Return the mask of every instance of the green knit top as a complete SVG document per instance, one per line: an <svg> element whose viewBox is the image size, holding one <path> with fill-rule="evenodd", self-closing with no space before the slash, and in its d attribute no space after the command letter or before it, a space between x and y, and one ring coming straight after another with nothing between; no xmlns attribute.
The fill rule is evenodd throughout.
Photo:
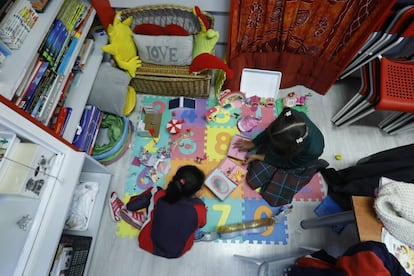
<svg viewBox="0 0 414 276"><path fill-rule="evenodd" d="M274 151L269 137L267 133L267 128L263 131L257 136L252 140L256 147L258 154L265 154L264 162L276 167L280 168L291 169L298 168L302 168L306 167L319 158L323 152L324 146L324 139L323 135L319 129L303 112L299 112L292 109L292 111L295 116L299 116L303 118L308 128L308 134L304 141L304 149L302 153L293 158L289 160L284 159Z"/></svg>

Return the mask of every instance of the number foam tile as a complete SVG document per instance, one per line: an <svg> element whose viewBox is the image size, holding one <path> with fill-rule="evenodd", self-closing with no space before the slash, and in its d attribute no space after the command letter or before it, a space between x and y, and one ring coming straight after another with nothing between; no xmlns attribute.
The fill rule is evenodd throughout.
<svg viewBox="0 0 414 276"><path fill-rule="evenodd" d="M287 217L284 217L282 221L269 227L266 231L260 234L253 234L244 236L243 238L250 243L256 242L262 244L281 244L286 245L288 240L287 223ZM244 200L244 221L250 221L266 217L269 217L281 207L272 207L266 203L263 199L256 200L252 199L253 200Z"/></svg>
<svg viewBox="0 0 414 276"><path fill-rule="evenodd" d="M206 127L196 127L192 126L189 133L184 133L180 136L174 137L176 136L170 136L170 142L173 146L171 148L171 157L175 159L189 159L193 160L197 157L201 157L205 155L205 146L204 148L205 141L205 137Z"/></svg>
<svg viewBox="0 0 414 276"><path fill-rule="evenodd" d="M207 224L201 230L209 232L214 231L218 225L225 225L243 222L243 202L240 200L236 200L227 198L223 201L221 201L215 197L211 198L202 197L203 200L208 209L207 216ZM239 242L243 239L239 236L235 238L230 240L220 240L226 242Z"/></svg>
<svg viewBox="0 0 414 276"><path fill-rule="evenodd" d="M225 128L221 127L213 127L207 126L206 134L206 138L205 151L207 155L210 160L217 160L221 161L226 157L229 145L234 134L239 134L239 130L235 127L229 127Z"/></svg>
<svg viewBox="0 0 414 276"><path fill-rule="evenodd" d="M185 109L179 108L171 110L171 113L174 113L174 118L176 119L180 119L184 120L185 123L191 124L191 126L194 126L205 127L206 123L206 120L204 115L206 110L207 110L207 100L205 99L196 99L196 108L194 109Z"/></svg>

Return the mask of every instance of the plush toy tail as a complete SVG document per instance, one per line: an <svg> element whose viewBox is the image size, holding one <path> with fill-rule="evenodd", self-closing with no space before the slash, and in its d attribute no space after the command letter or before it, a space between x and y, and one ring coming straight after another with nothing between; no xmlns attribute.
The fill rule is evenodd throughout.
<svg viewBox="0 0 414 276"><path fill-rule="evenodd" d="M226 73L226 77L227 79L231 79L234 75L233 71L229 68L225 62L219 58L211 54L207 53L202 53L195 57L192 62L190 66L190 73L194 73L202 71L208 69L221 69L225 71Z"/></svg>
<svg viewBox="0 0 414 276"><path fill-rule="evenodd" d="M194 6L193 13L197 16L201 26L201 30L202 32L206 32L209 28L210 30L210 25L206 17L202 13L199 7L198 6Z"/></svg>

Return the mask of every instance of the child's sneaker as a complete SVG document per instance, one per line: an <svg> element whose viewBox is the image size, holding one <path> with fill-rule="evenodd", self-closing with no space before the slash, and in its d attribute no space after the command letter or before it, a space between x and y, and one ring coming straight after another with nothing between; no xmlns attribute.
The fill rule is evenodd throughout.
<svg viewBox="0 0 414 276"><path fill-rule="evenodd" d="M121 209L124 205L117 195L116 192L112 192L109 198L110 212L112 219L116 222L120 221L121 218L120 218L119 214Z"/></svg>
<svg viewBox="0 0 414 276"><path fill-rule="evenodd" d="M142 226L145 221L147 216L145 211L130 211L125 208L122 208L119 214L122 219L129 224L138 229L141 229Z"/></svg>

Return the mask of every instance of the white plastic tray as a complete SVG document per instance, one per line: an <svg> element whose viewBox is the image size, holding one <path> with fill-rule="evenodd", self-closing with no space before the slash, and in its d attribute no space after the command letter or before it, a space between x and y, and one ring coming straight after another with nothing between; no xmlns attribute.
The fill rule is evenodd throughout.
<svg viewBox="0 0 414 276"><path fill-rule="evenodd" d="M278 71L273 71L256 69L244 68L242 72L240 87L240 91L245 93L247 99L248 98L254 96L262 97L267 98L277 98L282 77L282 73Z"/></svg>

